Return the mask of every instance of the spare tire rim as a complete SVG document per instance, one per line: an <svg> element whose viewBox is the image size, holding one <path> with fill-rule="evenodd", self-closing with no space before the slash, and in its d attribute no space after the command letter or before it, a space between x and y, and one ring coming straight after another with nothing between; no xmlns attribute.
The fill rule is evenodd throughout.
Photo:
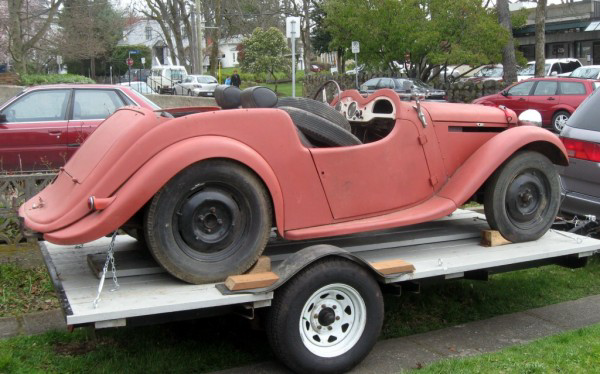
<svg viewBox="0 0 600 374"><path fill-rule="evenodd" d="M506 208L509 219L516 225L523 229L527 229L536 225L541 220L549 206L547 196L549 190L549 183L545 177L535 170L531 169L525 171L517 176L510 184L507 190L506 197Z"/></svg>
<svg viewBox="0 0 600 374"><path fill-rule="evenodd" d="M338 283L325 286L313 293L303 307L299 322L300 336L305 347L312 353L321 357L336 357L345 353L354 347L362 335L366 324L366 304L357 290L350 286Z"/></svg>
<svg viewBox="0 0 600 374"><path fill-rule="evenodd" d="M178 241L182 241L186 245L180 246L190 257L206 261L220 261L232 255L240 248L239 244L248 225L250 213L234 199L236 191L231 191L219 186L204 186L201 190L197 191L181 201L179 208L175 213L173 223L173 233Z"/></svg>

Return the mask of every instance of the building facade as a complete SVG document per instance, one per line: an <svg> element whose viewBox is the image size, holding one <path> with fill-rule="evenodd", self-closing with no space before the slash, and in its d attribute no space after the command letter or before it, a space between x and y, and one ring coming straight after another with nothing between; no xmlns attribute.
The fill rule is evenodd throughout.
<svg viewBox="0 0 600 374"><path fill-rule="evenodd" d="M600 0L583 0L561 4L548 4L547 9L545 31L546 44L545 49L546 58L562 58L571 57L579 59L583 65L600 64ZM529 62L535 60L535 2L520 2L511 5L511 11L522 7L531 8L526 25L521 28L513 30L513 34L519 46L518 48Z"/></svg>

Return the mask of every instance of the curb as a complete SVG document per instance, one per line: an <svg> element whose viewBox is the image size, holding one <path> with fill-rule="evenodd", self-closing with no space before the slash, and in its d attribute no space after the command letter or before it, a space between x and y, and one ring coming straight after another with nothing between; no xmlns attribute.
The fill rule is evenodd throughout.
<svg viewBox="0 0 600 374"><path fill-rule="evenodd" d="M34 335L44 333L51 330L66 330L66 323L62 311L58 309L55 310L32 313L16 317L6 317L0 318L0 339L4 339L21 335Z"/></svg>

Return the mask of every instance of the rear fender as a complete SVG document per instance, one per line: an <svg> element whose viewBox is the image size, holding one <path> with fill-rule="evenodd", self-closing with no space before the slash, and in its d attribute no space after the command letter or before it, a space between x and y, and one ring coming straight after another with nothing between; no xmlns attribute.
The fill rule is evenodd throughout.
<svg viewBox="0 0 600 374"><path fill-rule="evenodd" d="M557 136L546 130L535 126L522 126L508 129L497 135L483 145L467 159L465 163L452 175L449 181L440 191L438 195L452 200L459 206L466 202L486 181L493 173L497 169L517 151L525 149L536 151L546 155L554 164L563 165L569 165L565 147Z"/></svg>
<svg viewBox="0 0 600 374"><path fill-rule="evenodd" d="M281 234L284 226L283 197L279 183L272 168L258 153L248 146L238 141L229 138L217 136L202 136L185 140L170 146L156 155L146 163L121 186L112 196L114 200L107 208L101 211L96 211L70 226L44 235L47 240L57 244L71 244L84 243L101 237L115 230L121 226L150 200L155 193L174 176L189 165L199 161L214 158L224 158L234 160L247 166L259 176L269 191L273 205L277 228Z"/></svg>

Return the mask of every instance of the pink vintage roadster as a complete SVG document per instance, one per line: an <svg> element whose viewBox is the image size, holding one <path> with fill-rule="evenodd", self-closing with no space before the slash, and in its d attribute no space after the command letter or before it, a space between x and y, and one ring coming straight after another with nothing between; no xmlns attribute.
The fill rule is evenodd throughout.
<svg viewBox="0 0 600 374"><path fill-rule="evenodd" d="M210 107L175 118L167 111L154 111L137 107L124 107L107 119L89 138L62 169L53 183L23 205L19 211L29 229L43 233L46 240L60 244L76 244L94 240L121 228L144 240L155 259L170 273L187 282L198 283L222 280L228 275L242 273L254 264L268 241L272 227L286 240L327 237L415 224L446 216L471 199L483 202L488 224L512 242L535 240L549 230L559 206L559 180L553 164L567 165L568 159L560 139L547 130L522 123L511 110L486 106L401 100L396 92L384 89L364 97L354 90L339 92L330 104L303 98L279 98L267 88L255 87L240 91L234 87L220 86L214 94L220 108Z"/></svg>

